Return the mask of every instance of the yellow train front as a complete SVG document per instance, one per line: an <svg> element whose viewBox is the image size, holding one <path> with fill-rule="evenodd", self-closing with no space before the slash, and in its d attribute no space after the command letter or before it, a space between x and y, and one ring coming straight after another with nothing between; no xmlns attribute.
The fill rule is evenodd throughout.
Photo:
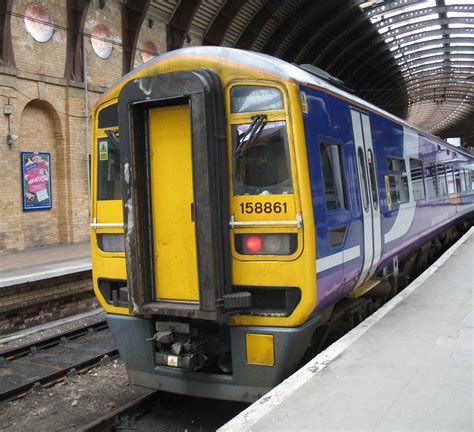
<svg viewBox="0 0 474 432"><path fill-rule="evenodd" d="M91 224L94 289L101 304L107 312L108 322L126 366L131 383L177 393L232 400L254 401L296 369L321 318L315 313L316 295L314 223L302 224L313 219L300 95L297 83L263 55L216 47L184 49L161 56L133 71L107 92L97 105L94 115Z"/></svg>

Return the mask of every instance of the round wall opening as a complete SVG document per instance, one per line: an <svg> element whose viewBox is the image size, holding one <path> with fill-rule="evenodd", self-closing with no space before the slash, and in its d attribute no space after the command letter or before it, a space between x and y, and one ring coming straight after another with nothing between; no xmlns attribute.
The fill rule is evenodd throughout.
<svg viewBox="0 0 474 432"><path fill-rule="evenodd" d="M146 41L143 45L143 49L141 53L141 57L143 62L146 62L152 58L158 55L158 52L156 47L153 42L149 41Z"/></svg>
<svg viewBox="0 0 474 432"><path fill-rule="evenodd" d="M50 16L47 10L43 6L36 4L30 4L25 11L25 16L24 20L25 26L28 32L36 41L44 43L50 40L54 32L54 30Z"/></svg>
<svg viewBox="0 0 474 432"><path fill-rule="evenodd" d="M107 28L104 24L97 24L92 28L91 35L91 42L93 49L97 56L103 59L110 57L112 50L112 44L109 39L109 32Z"/></svg>

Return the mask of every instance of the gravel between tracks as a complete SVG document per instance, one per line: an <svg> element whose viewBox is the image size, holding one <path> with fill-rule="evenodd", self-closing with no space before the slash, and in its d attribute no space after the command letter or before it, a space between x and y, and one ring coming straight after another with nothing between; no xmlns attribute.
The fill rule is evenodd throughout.
<svg viewBox="0 0 474 432"><path fill-rule="evenodd" d="M118 360L93 369L88 373L67 378L64 383L60 383L51 388L30 392L26 398L0 404L0 431L75 431L79 426L89 422L109 411L134 399L139 395L146 393L147 390L128 385L126 374L123 364Z"/></svg>
<svg viewBox="0 0 474 432"><path fill-rule="evenodd" d="M60 383L51 388L30 392L26 398L0 404L0 431L13 432L33 431L37 432L48 431L75 431L85 425L148 392L149 390L129 385L123 363L119 359L95 368L88 373L68 378L65 383ZM214 431L249 405L192 398L162 393L163 397L158 396L151 406L150 412L141 419L134 421L134 430L143 431L200 431Z"/></svg>

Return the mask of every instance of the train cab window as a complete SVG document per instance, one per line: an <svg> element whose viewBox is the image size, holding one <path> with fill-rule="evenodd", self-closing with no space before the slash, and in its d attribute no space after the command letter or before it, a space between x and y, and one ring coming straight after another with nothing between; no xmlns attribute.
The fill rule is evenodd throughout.
<svg viewBox="0 0 474 432"><path fill-rule="evenodd" d="M341 208L345 208L344 190L343 183L343 170L341 161L340 146L333 144L322 144L320 149L322 169L326 204L328 210L332 210Z"/></svg>
<svg viewBox="0 0 474 432"><path fill-rule="evenodd" d="M426 198L426 192L424 183L423 170L422 162L418 159L414 159L410 158L409 163L410 161L410 171L411 175L412 187L413 198L416 200L420 200Z"/></svg>
<svg viewBox="0 0 474 432"><path fill-rule="evenodd" d="M389 173L388 177L389 181L389 190L390 196L392 203L399 204L405 203L409 202L409 194L408 181L407 177L405 160L400 158L392 157L388 157L388 169Z"/></svg>
<svg viewBox="0 0 474 432"><path fill-rule="evenodd" d="M111 128L118 126L118 104L114 104L102 109L101 110L98 115L98 129Z"/></svg>
<svg viewBox="0 0 474 432"><path fill-rule="evenodd" d="M263 116L255 116L253 123L247 124L232 125L233 165L233 187L235 195L255 195L288 194L293 192L291 176L290 162L286 126L286 121L265 122Z"/></svg>
<svg viewBox="0 0 474 432"><path fill-rule="evenodd" d="M276 88L259 86L234 86L231 90L231 114L239 113L265 111L281 109L284 107L282 92Z"/></svg>
<svg viewBox="0 0 474 432"><path fill-rule="evenodd" d="M102 138L98 140L98 183L97 200L118 200L122 199L122 195L120 171L120 154L117 146L110 138Z"/></svg>
<svg viewBox="0 0 474 432"><path fill-rule="evenodd" d="M436 167L437 171L438 185L438 192L439 196L442 196L447 195L448 188L447 187L447 182L446 177L445 166L442 164L438 164Z"/></svg>

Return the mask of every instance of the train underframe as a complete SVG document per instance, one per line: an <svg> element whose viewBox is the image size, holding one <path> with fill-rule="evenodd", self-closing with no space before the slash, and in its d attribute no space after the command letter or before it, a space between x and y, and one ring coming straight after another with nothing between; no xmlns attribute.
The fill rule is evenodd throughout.
<svg viewBox="0 0 474 432"><path fill-rule="evenodd" d="M292 328L255 326L229 326L213 322L168 316L135 317L109 314L107 320L112 332L116 337L118 348L125 363L131 384L177 393L203 397L251 402L258 399L326 347L362 321L405 287L429 265L464 232L473 224L472 214L448 228L407 255L398 262L398 272L388 266L376 275L383 281L375 288L359 298L345 298L316 313L302 326ZM260 335L272 338L273 355L272 364L253 364L249 360L248 335ZM265 350L265 340L257 340L256 350Z"/></svg>

